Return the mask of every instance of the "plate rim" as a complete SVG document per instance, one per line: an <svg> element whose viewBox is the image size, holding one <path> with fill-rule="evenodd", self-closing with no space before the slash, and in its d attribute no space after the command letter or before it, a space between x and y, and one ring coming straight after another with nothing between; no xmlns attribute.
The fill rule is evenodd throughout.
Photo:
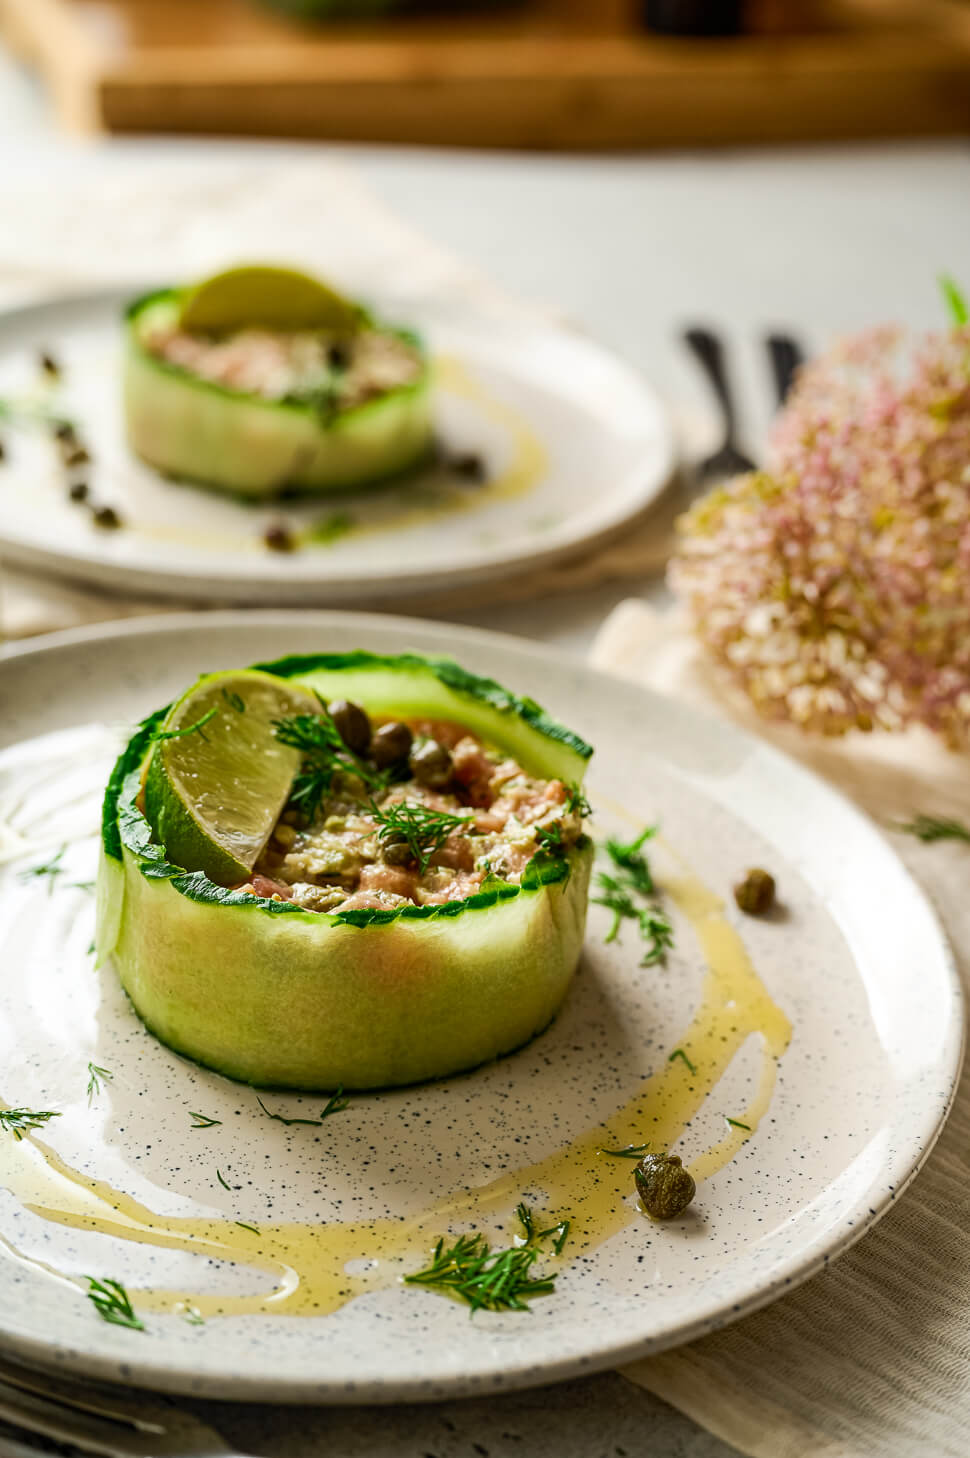
<svg viewBox="0 0 970 1458"><path fill-rule="evenodd" d="M526 574L530 567L548 566L578 552L600 546L654 508L676 481L677 452L672 414L660 391L637 367L597 339L538 313L509 324L479 316L471 309L446 317L444 323L476 324L514 340L518 331L537 332L556 337L624 376L655 420L657 465L639 491L623 485L642 471L642 464L615 476L609 494L614 508L599 512L594 526L579 531L565 522L533 542L524 539L514 552L498 545L472 552L437 572L421 567L370 576L323 572L318 559L307 557L305 570L299 571L299 557L290 562L285 580L234 575L229 569L186 571L167 564L115 562L82 543L68 552L8 538L0 521L0 562L122 594L157 600L176 599L227 604L257 601L267 607L306 603L308 593L320 593L319 606L360 603L393 597L418 599L451 590L465 582L483 583ZM66 292L0 309L0 347L5 329L29 322L31 317L59 309L118 308L150 287L135 284Z"/></svg>
<svg viewBox="0 0 970 1458"><path fill-rule="evenodd" d="M154 1357L139 1362L137 1351L123 1358L79 1350L68 1343L5 1332L0 1318L0 1340L12 1357L37 1367L179 1395L248 1402L331 1405L425 1402L533 1387L615 1368L696 1340L768 1305L842 1256L877 1223L922 1170L948 1119L962 1072L966 1040L966 996L952 947L932 900L898 855L879 825L835 786L768 741L710 711L660 693L543 642L479 628L396 614L320 609L302 611L258 608L171 613L86 625L0 646L0 684L6 664L100 641L213 628L318 626L379 631L390 623L397 629L456 635L457 650L476 641L615 682L625 682L649 698L665 701L709 729L726 732L828 800L831 809L852 818L862 830L880 840L936 931L936 953L952 1009L938 1071L946 1092L924 1114L917 1153L910 1141L903 1171L874 1197L867 1191L865 1208L849 1206L830 1229L799 1246L799 1258L785 1262L738 1301L721 1299L714 1313L700 1314L657 1337L625 1338L590 1355L572 1355L531 1364L510 1354L499 1375L483 1371L432 1378L408 1377L327 1385L326 1377L252 1378L228 1371L193 1375Z"/></svg>

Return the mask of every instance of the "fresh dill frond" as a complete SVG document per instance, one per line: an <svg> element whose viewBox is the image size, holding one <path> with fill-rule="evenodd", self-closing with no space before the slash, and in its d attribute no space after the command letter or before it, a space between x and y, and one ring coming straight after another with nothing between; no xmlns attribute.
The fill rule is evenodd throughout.
<svg viewBox="0 0 970 1458"><path fill-rule="evenodd" d="M751 1132L751 1126L741 1121L728 1116L722 1116L725 1118L725 1122L730 1126L744 1131Z"/></svg>
<svg viewBox="0 0 970 1458"><path fill-rule="evenodd" d="M19 873L19 879L23 881L44 877L48 878L48 893L52 891L56 878L64 873L65 868L62 864L62 860L67 848L65 843L48 861L24 870Z"/></svg>
<svg viewBox="0 0 970 1458"><path fill-rule="evenodd" d="M289 1117L270 1111L263 1102L261 1097L257 1096L257 1101L265 1114L272 1119L287 1126L320 1126L326 1118L349 1107L350 1100L343 1096L343 1089L341 1085L322 1110L319 1118Z"/></svg>
<svg viewBox="0 0 970 1458"><path fill-rule="evenodd" d="M525 1245L536 1245L550 1237L554 1237L553 1250L557 1256L561 1253L570 1229L571 1223L569 1219L562 1220L553 1226L540 1230L536 1229L535 1218L531 1208L524 1202L520 1202L516 1209L515 1214L523 1229Z"/></svg>
<svg viewBox="0 0 970 1458"><path fill-rule="evenodd" d="M669 1055L668 1062L673 1062L678 1059L684 1063L692 1075L696 1075L697 1069L683 1049L678 1047Z"/></svg>
<svg viewBox="0 0 970 1458"><path fill-rule="evenodd" d="M555 855L564 856L568 850L563 838L562 825L556 821L546 826L536 824L535 831L537 841L541 846Z"/></svg>
<svg viewBox="0 0 970 1458"><path fill-rule="evenodd" d="M596 1152L602 1155L613 1158L627 1158L639 1160L649 1149L651 1145L647 1144L629 1145L622 1148L612 1148L600 1147Z"/></svg>
<svg viewBox="0 0 970 1458"><path fill-rule="evenodd" d="M222 1121L204 1115L198 1112L190 1111L190 1117L195 1121L191 1127L194 1129L204 1129L216 1126L221 1125Z"/></svg>
<svg viewBox="0 0 970 1458"><path fill-rule="evenodd" d="M608 943L616 940L624 920L636 921L641 939L648 945L640 966L649 966L664 962L674 940L673 926L667 914L655 900L656 888L650 866L641 847L658 832L655 824L646 827L629 843L610 837L604 845L612 863L611 871L597 871L596 884L600 894L592 898L594 904L602 905L613 913L613 922L604 940Z"/></svg>
<svg viewBox="0 0 970 1458"><path fill-rule="evenodd" d="M461 1235L446 1249L444 1238L439 1239L429 1266L424 1270L404 1277L404 1282L442 1291L467 1303L473 1314L479 1310L502 1311L528 1311L528 1301L537 1296L552 1294L555 1288L555 1276L533 1276L532 1269L541 1252L535 1244L529 1244L493 1251L482 1233Z"/></svg>
<svg viewBox="0 0 970 1458"><path fill-rule="evenodd" d="M389 776L355 754L344 743L322 700L320 713L289 716L274 722L274 735L281 743L301 751L302 763L291 790L290 801L312 822L337 774L350 774L361 781L370 793L386 790Z"/></svg>
<svg viewBox="0 0 970 1458"><path fill-rule="evenodd" d="M233 1222L237 1226L257 1235L261 1234L257 1227L238 1220Z"/></svg>
<svg viewBox="0 0 970 1458"><path fill-rule="evenodd" d="M152 737L155 743L184 737L197 733L204 740L209 741L204 732L204 728L219 712L218 707L214 706L192 724L181 729L173 730L157 730Z"/></svg>
<svg viewBox="0 0 970 1458"><path fill-rule="evenodd" d="M531 1243L534 1237L535 1233L534 1221L530 1207L523 1202L520 1202L515 1211L516 1217L522 1226L526 1243Z"/></svg>
<svg viewBox="0 0 970 1458"><path fill-rule="evenodd" d="M222 1174L221 1170L217 1169L217 1178L220 1184L228 1191L230 1191L231 1187Z"/></svg>
<svg viewBox="0 0 970 1458"><path fill-rule="evenodd" d="M372 799L368 810L378 825L378 837L382 842L405 843L413 858L417 861L423 875L431 858L454 831L469 824L473 817L468 815L459 816L437 810L419 802L405 801L387 805L381 810Z"/></svg>
<svg viewBox="0 0 970 1458"><path fill-rule="evenodd" d="M922 841L928 843L950 839L970 842L970 827L953 818L939 817L918 813L911 821L898 824L895 828L902 832L914 835Z"/></svg>
<svg viewBox="0 0 970 1458"><path fill-rule="evenodd" d="M225 700L237 713L241 714L246 711L246 706L244 701L239 694L224 687L221 691L222 696Z"/></svg>
<svg viewBox="0 0 970 1458"><path fill-rule="evenodd" d="M23 1108L0 1109L0 1128L13 1134L17 1141L23 1140L24 1135L47 1124L52 1118L61 1116L58 1111L34 1111Z"/></svg>
<svg viewBox="0 0 970 1458"><path fill-rule="evenodd" d="M134 1330L145 1330L144 1325L136 1315L129 1296L121 1282L109 1279L101 1280L88 1276L89 1288L87 1295L104 1321Z"/></svg>
<svg viewBox="0 0 970 1458"><path fill-rule="evenodd" d="M101 1081L112 1081L114 1076L112 1071L96 1065L89 1061L88 1066L89 1078L87 1086L87 1098L89 1107L94 1096L101 1093Z"/></svg>
<svg viewBox="0 0 970 1458"><path fill-rule="evenodd" d="M565 807L568 813L576 814L582 819L592 816L591 805L582 788L578 783L572 782L566 786L566 796Z"/></svg>
<svg viewBox="0 0 970 1458"><path fill-rule="evenodd" d="M668 949L673 945L674 935L672 925L666 913L658 905L651 905L639 911L638 918L641 938L649 944L640 965L645 967L661 963L665 960Z"/></svg>

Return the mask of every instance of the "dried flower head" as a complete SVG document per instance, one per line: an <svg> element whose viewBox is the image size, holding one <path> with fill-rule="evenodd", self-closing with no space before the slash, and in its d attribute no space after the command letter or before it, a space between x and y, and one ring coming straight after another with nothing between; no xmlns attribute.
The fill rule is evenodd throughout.
<svg viewBox="0 0 970 1458"><path fill-rule="evenodd" d="M767 717L790 720L810 730L831 734L923 723L958 748L970 741L970 324L913 340L896 330L882 327L846 339L801 372L771 441L768 469L737 478L707 495L681 520L681 545L670 569L671 586L686 604L701 641Z"/></svg>

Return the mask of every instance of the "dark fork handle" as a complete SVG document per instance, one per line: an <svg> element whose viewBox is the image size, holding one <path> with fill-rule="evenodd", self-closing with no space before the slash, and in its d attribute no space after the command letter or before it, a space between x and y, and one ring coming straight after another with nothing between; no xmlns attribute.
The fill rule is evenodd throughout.
<svg viewBox="0 0 970 1458"><path fill-rule="evenodd" d="M773 335L767 336L766 343L770 357L774 377L778 406L784 405L790 390L795 372L805 360L800 345L789 335Z"/></svg>
<svg viewBox="0 0 970 1458"><path fill-rule="evenodd" d="M723 349L719 338L710 331L702 328L690 328L684 331L684 339L702 366L712 386L722 413L725 445L734 446L736 441L737 423L733 398L727 378Z"/></svg>

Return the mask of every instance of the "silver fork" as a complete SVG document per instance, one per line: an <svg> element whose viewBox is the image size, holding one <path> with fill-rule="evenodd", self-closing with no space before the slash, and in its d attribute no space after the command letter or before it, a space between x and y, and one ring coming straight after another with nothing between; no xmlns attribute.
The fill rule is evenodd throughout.
<svg viewBox="0 0 970 1458"><path fill-rule="evenodd" d="M9 1437L0 1426L0 1453L16 1458L36 1454L39 1450L17 1439L38 1435L104 1458L246 1458L228 1445L214 1430L164 1398L150 1397L48 1374L4 1363L0 1368L0 1422L14 1431Z"/></svg>

